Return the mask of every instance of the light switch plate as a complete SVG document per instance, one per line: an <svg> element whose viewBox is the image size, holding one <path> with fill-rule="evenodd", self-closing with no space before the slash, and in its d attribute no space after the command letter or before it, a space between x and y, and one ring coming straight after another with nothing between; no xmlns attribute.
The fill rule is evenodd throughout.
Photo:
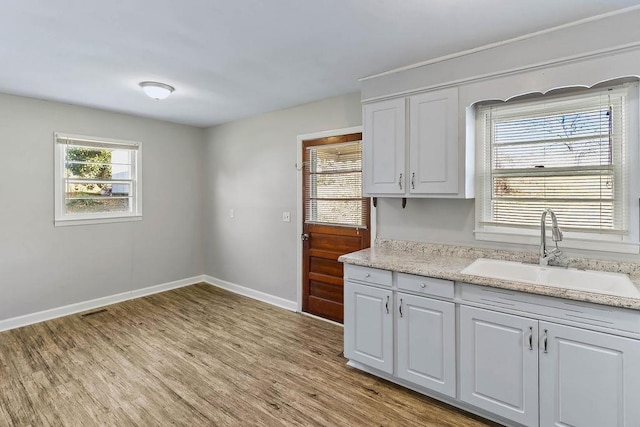
<svg viewBox="0 0 640 427"><path fill-rule="evenodd" d="M290 212L283 212L282 218L283 222L289 222L291 221Z"/></svg>

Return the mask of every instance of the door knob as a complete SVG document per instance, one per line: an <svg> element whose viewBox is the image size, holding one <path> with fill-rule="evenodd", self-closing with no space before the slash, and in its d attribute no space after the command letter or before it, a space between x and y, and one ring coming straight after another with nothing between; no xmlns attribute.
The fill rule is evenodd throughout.
<svg viewBox="0 0 640 427"><path fill-rule="evenodd" d="M301 240L304 241L310 240L309 239L309 235L305 233L301 235Z"/></svg>

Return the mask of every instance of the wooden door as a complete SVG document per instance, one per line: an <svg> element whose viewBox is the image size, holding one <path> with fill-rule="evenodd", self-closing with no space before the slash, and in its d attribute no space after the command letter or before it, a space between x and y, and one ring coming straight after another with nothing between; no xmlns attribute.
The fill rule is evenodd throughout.
<svg viewBox="0 0 640 427"><path fill-rule="evenodd" d="M537 342L538 321L526 318L462 305L460 310L460 397L463 401L526 426L538 426L538 353Z"/></svg>
<svg viewBox="0 0 640 427"><path fill-rule="evenodd" d="M459 192L458 183L458 93L456 88L451 88L409 97L410 123L410 174L407 178L410 192L414 194L455 194Z"/></svg>
<svg viewBox="0 0 640 427"><path fill-rule="evenodd" d="M392 291L371 286L361 285L348 281L345 285L345 320L344 353L347 358L388 373L393 373L393 310Z"/></svg>
<svg viewBox="0 0 640 427"><path fill-rule="evenodd" d="M398 351L398 377L449 396L455 398L456 392L455 307L454 303L401 293L397 293L398 335L397 339Z"/></svg>
<svg viewBox="0 0 640 427"><path fill-rule="evenodd" d="M638 402L640 395L640 341L551 323L540 322L541 345L540 349L540 423L545 426L618 427L628 427L640 425L640 406Z"/></svg>
<svg viewBox="0 0 640 427"><path fill-rule="evenodd" d="M391 194L404 194L406 190L405 162L406 116L405 98L401 98L364 105L363 110L364 132L363 151L364 173L364 193L368 195Z"/></svg>
<svg viewBox="0 0 640 427"><path fill-rule="evenodd" d="M370 247L370 200L362 196L362 133L356 133L347 135L303 141L304 166L303 171L303 260L302 311L342 323L344 318L343 297L343 265L337 259L341 255Z"/></svg>

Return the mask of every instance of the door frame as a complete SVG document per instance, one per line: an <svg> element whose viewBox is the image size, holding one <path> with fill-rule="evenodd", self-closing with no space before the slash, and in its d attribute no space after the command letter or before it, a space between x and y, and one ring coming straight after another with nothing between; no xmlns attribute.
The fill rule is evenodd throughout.
<svg viewBox="0 0 640 427"><path fill-rule="evenodd" d="M363 126L353 126L355 127L344 128L318 132L298 135L296 148L297 152L296 157L297 160L295 165L297 173L296 198L297 202L296 221L296 288L297 312L302 313L302 291L303 273L302 269L303 265L303 248L302 241L300 237L303 232L303 198L302 194L303 190L302 174L303 152L303 141L327 137L345 135L355 133L362 133ZM376 209L371 202L370 215L370 232L371 244L374 244L376 236Z"/></svg>

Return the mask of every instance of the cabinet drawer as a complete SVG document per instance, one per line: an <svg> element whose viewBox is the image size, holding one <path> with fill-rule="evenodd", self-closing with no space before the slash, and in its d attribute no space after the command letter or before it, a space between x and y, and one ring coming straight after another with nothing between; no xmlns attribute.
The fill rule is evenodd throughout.
<svg viewBox="0 0 640 427"><path fill-rule="evenodd" d="M398 289L409 291L422 294L436 296L446 298L454 298L454 283L451 281L421 276L398 273Z"/></svg>
<svg viewBox="0 0 640 427"><path fill-rule="evenodd" d="M519 292L510 290L493 288L464 283L461 294L463 300L499 307L507 308L534 315L543 315L585 324L626 331L638 334L640 333L640 312L633 310L585 302Z"/></svg>
<svg viewBox="0 0 640 427"><path fill-rule="evenodd" d="M344 264L344 278L347 280L376 285L388 287L392 287L392 272L388 270L384 270L367 267L348 264Z"/></svg>

